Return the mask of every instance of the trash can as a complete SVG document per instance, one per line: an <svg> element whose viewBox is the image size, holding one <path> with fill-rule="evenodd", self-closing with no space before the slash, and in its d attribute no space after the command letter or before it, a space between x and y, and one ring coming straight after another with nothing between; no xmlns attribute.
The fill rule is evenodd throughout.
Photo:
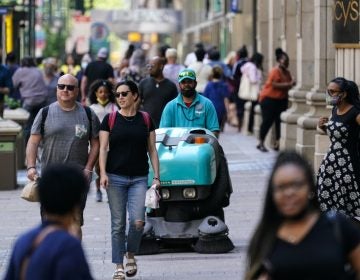
<svg viewBox="0 0 360 280"><path fill-rule="evenodd" d="M22 129L19 134L18 134L16 143L17 161L17 168L18 170L26 168L25 167L25 157L26 151L25 144L25 140L23 136L23 129L29 117L29 112L22 108L18 108L14 109L5 109L4 112L4 119L12 120L16 122L20 125L21 125Z"/></svg>
<svg viewBox="0 0 360 280"><path fill-rule="evenodd" d="M16 142L18 133L21 131L21 126L14 121L2 119L0 117L0 190L4 190L15 189L17 186L17 172L16 149Z"/></svg>

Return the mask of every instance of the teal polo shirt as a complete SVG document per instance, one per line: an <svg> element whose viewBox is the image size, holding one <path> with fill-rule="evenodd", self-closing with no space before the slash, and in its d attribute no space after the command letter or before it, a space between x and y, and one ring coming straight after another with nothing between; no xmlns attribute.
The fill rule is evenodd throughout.
<svg viewBox="0 0 360 280"><path fill-rule="evenodd" d="M176 98L169 102L168 102L163 111L159 127L200 127L205 128L213 132L220 130L217 116L215 108L212 103L209 99L197 93L193 102L190 107L187 107L184 102L181 93L176 97Z"/></svg>

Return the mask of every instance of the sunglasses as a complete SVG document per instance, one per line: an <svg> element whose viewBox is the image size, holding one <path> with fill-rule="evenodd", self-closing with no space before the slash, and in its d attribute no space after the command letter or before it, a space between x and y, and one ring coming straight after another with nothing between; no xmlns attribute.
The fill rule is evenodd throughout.
<svg viewBox="0 0 360 280"><path fill-rule="evenodd" d="M77 87L74 85L58 84L57 85L58 89L60 90L64 90L66 86L67 90L72 91Z"/></svg>
<svg viewBox="0 0 360 280"><path fill-rule="evenodd" d="M123 92L116 92L115 95L116 98L119 98L120 96L125 97L130 93L132 92L130 91L127 91Z"/></svg>

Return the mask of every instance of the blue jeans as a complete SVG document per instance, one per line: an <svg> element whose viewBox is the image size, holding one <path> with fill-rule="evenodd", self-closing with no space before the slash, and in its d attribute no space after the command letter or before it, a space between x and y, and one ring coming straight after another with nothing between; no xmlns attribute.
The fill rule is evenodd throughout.
<svg viewBox="0 0 360 280"><path fill-rule="evenodd" d="M145 221L145 199L147 188L147 176L121 176L113 174L108 174L109 180L109 185L107 192L111 216L111 232L112 254L112 262L116 264L122 264L124 256L126 252L136 253L139 248L143 231L143 226L136 225L136 223L143 222ZM125 232L126 230L126 210L128 210L129 218L129 230L126 238Z"/></svg>

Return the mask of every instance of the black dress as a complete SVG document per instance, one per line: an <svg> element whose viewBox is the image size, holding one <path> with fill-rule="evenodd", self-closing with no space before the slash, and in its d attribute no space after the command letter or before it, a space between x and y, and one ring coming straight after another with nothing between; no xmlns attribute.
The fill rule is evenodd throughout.
<svg viewBox="0 0 360 280"><path fill-rule="evenodd" d="M333 109L332 116L327 125L327 130L331 143L329 150L324 158L317 175L318 198L320 203L320 207L322 211L326 211L333 210L341 212L349 216L360 216L360 202L359 181L360 175L359 136L359 126L356 122L356 117L360 112L353 106L349 111L342 115L338 115L335 108Z"/></svg>

